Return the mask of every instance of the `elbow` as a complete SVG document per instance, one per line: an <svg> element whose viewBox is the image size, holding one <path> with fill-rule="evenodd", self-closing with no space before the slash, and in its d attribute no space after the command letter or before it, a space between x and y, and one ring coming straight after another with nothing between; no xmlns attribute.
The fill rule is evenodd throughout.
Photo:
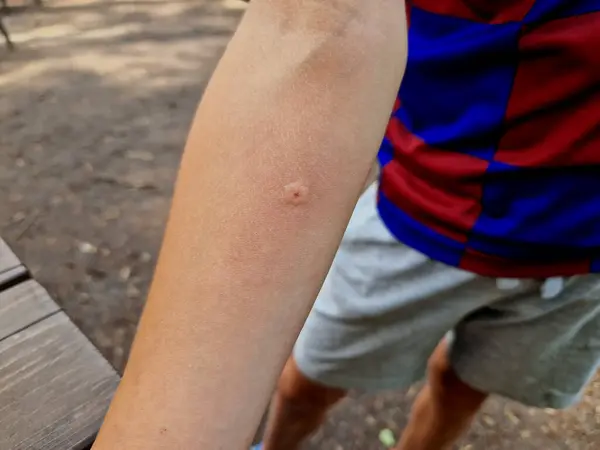
<svg viewBox="0 0 600 450"><path fill-rule="evenodd" d="M340 37L348 36L355 39L359 36L364 43L392 39L396 36L404 40L406 32L406 23L405 2L396 0L332 0L328 1L318 0L253 0L254 2L247 13L268 20L271 25L276 25L282 33L305 32L311 34L323 34Z"/></svg>

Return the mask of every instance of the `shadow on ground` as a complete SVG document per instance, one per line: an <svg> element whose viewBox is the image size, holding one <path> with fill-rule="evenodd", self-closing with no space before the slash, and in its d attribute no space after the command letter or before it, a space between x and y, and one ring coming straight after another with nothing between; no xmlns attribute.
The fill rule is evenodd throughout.
<svg viewBox="0 0 600 450"><path fill-rule="evenodd" d="M5 20L19 49L11 54L0 45L0 233L15 249L34 274L118 370L122 370L148 288L167 213L176 171L190 121L203 89L241 14L238 1L196 0L85 1L57 0L40 9L24 8ZM534 411L493 399L469 436L458 448L469 449L597 449L600 438L600 388L597 382L581 407L566 413ZM398 433L403 427L414 392L369 397L357 395L342 405L308 447L322 450L382 449L377 437L383 427Z"/></svg>
<svg viewBox="0 0 600 450"><path fill-rule="evenodd" d="M13 246L33 272L118 369L122 369L152 271L168 207L172 186L189 123L208 77L238 21L242 11L224 8L220 2L176 1L138 1L54 2L39 10L27 10L8 17L7 22L18 50L12 54L0 47L0 142L3 157L0 169L0 228L2 236Z"/></svg>

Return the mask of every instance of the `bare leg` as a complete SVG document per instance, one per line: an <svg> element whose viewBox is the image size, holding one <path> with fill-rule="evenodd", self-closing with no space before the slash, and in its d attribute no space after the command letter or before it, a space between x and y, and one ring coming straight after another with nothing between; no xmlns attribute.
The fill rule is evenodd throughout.
<svg viewBox="0 0 600 450"><path fill-rule="evenodd" d="M461 381L451 367L448 357L448 347L445 341L438 346L430 360L427 384L418 395L414 405L408 425L396 450L443 450L450 446L467 429L476 413L488 395L473 389Z"/></svg>
<svg viewBox="0 0 600 450"><path fill-rule="evenodd" d="M325 418L327 411L347 394L344 390L327 387L306 378L299 370L293 358L290 358L284 369L271 405L270 416L267 426L264 443L264 450L297 450L301 443L321 425Z"/></svg>

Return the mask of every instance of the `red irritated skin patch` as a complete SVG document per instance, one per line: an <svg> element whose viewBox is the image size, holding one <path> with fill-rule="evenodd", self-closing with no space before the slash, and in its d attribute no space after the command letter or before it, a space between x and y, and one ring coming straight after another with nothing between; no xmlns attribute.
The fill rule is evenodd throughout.
<svg viewBox="0 0 600 450"><path fill-rule="evenodd" d="M285 203L295 206L303 204L308 201L309 192L309 188L304 184L300 181L295 181L284 186L284 199Z"/></svg>

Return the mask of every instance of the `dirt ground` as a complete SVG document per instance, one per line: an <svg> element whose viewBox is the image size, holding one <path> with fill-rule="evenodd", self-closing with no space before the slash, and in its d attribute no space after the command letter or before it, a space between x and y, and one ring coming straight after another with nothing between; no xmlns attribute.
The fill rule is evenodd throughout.
<svg viewBox="0 0 600 450"><path fill-rule="evenodd" d="M0 44L0 233L78 325L119 371L123 368L152 273L164 225L179 158L195 106L217 60L242 14L238 0L191 0L87 1L55 0L40 9L28 8L5 19L18 49L11 54ZM466 450L600 449L600 381L594 382L581 405L566 412L540 411L526 408L493 398L458 448ZM373 397L356 394L337 409L325 427L308 445L311 450L383 449L377 435L387 427L397 435L404 426L414 390L404 393L388 393Z"/></svg>

